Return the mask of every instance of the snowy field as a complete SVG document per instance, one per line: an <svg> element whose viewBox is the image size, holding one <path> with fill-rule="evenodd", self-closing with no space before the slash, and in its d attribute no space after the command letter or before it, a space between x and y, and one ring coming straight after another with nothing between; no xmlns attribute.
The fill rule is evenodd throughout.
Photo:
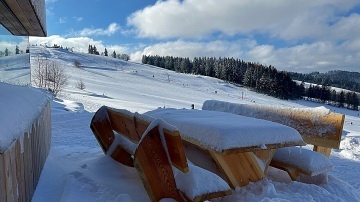
<svg viewBox="0 0 360 202"><path fill-rule="evenodd" d="M0 60L0 82L4 82L19 85L26 85L30 84L30 73L29 54L27 53L28 54L10 55L12 56L1 57Z"/></svg>
<svg viewBox="0 0 360 202"><path fill-rule="evenodd" d="M130 168L116 162L104 155L89 127L91 119L95 111L103 105L125 109L134 112L144 113L159 107L172 108L190 108L193 103L196 109L201 109L203 101L210 99L240 103L257 103L262 104L295 107L317 107L321 104L304 101L285 101L258 94L247 89L238 87L216 79L202 76L180 74L155 67L92 55L68 52L64 50L31 47L32 54L42 54L52 60L58 61L66 70L70 77L68 86L64 90L52 103L52 146L37 188L33 198L33 202L53 201L135 201L149 201L148 197L135 168ZM360 201L360 121L359 112L324 105L329 109L346 115L341 147L339 150L333 150L330 159L336 168L329 172L328 182L319 185L307 184L299 182L292 182L285 172L270 168L266 178L258 182L250 184L244 187L237 187L232 195L213 201ZM80 90L75 87L80 78L85 84L85 90ZM80 61L82 68L74 67L74 61Z"/></svg>

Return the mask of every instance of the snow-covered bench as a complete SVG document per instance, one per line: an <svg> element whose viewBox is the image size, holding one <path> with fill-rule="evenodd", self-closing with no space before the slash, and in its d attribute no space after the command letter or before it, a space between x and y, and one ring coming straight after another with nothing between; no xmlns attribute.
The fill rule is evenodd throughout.
<svg viewBox="0 0 360 202"><path fill-rule="evenodd" d="M334 168L328 158L330 155L332 148L338 149L340 144L342 132L345 116L342 114L334 113L324 107L312 108L296 108L272 106L267 105L245 104L238 104L220 101L208 100L203 103L202 110L209 110L226 112L255 118L268 120L292 127L298 131L306 143L309 144L314 145L313 150L314 151L303 149L299 147L279 148L275 153L270 165L286 171L293 180L296 180L301 173L309 176L313 176L324 173Z"/></svg>
<svg viewBox="0 0 360 202"><path fill-rule="evenodd" d="M95 114L91 122L91 128L94 134L101 146L104 152L115 160L127 166L135 166L142 179L145 188L149 196L152 201L158 201L164 198L172 198L178 201L201 201L225 196L231 194L232 190L224 180L215 174L194 165L187 161L184 149L180 135L177 129L159 119L155 119L148 116L130 112L126 110L112 109L103 105Z"/></svg>

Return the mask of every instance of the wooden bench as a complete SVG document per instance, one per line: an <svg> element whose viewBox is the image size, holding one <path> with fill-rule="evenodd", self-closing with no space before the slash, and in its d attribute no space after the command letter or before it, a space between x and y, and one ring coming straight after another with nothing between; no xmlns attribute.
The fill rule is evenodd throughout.
<svg viewBox="0 0 360 202"><path fill-rule="evenodd" d="M219 176L188 163L180 135L176 128L165 123L161 120L135 113L135 114L125 110L114 109L103 106L95 113L90 126L93 132L104 152L115 160L123 164L131 167L135 166L143 182L145 188L149 196L152 201L158 201L164 198L172 198L178 201L201 201L225 196L232 193L230 187ZM201 184L202 177L206 177L207 182L218 186L208 186ZM178 169L172 169L173 166ZM190 184L183 182L192 182Z"/></svg>
<svg viewBox="0 0 360 202"><path fill-rule="evenodd" d="M339 149L345 116L341 114L331 112L324 107L316 108L296 108L249 104L238 104L220 101L208 100L204 102L202 109L207 110L222 111L255 118L268 120L292 127L298 131L306 143L313 145L313 152L298 147L290 148L278 148L269 166L272 166L286 171L293 180L296 180L301 173L310 176L314 176L328 171L333 168L329 158L332 148Z"/></svg>

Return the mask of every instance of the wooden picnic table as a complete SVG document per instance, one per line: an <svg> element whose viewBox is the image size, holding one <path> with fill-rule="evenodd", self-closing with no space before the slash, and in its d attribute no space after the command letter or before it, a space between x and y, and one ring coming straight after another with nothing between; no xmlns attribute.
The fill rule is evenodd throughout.
<svg viewBox="0 0 360 202"><path fill-rule="evenodd" d="M156 118L161 118L166 122L174 126L180 131L188 158L196 165L203 168L214 172L227 181L232 188L247 185L250 181L255 182L265 177L265 173L272 158L277 148L301 145L306 145L298 132L293 128L269 121L241 116L224 112L201 110L173 109L170 108L166 109L160 108L144 114Z"/></svg>

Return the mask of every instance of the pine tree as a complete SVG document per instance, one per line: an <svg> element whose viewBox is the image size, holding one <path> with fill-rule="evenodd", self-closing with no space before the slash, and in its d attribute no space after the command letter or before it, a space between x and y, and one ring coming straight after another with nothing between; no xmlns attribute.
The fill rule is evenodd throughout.
<svg viewBox="0 0 360 202"><path fill-rule="evenodd" d="M9 56L9 51L7 47L5 50L5 56Z"/></svg>
<svg viewBox="0 0 360 202"><path fill-rule="evenodd" d="M352 102L353 110L359 110L359 106L360 102L359 104L360 100L359 102L359 97L354 91L352 94Z"/></svg>
<svg viewBox="0 0 360 202"><path fill-rule="evenodd" d="M18 46L16 44L15 53L15 54L19 54L20 51Z"/></svg>
<svg viewBox="0 0 360 202"><path fill-rule="evenodd" d="M98 53L96 46L94 44L93 49L93 54L99 55L99 51Z"/></svg>
<svg viewBox="0 0 360 202"><path fill-rule="evenodd" d="M108 56L108 52L106 48L105 47L104 55L107 56Z"/></svg>
<svg viewBox="0 0 360 202"><path fill-rule="evenodd" d="M115 58L116 58L116 54L115 49L112 54L112 57Z"/></svg>

